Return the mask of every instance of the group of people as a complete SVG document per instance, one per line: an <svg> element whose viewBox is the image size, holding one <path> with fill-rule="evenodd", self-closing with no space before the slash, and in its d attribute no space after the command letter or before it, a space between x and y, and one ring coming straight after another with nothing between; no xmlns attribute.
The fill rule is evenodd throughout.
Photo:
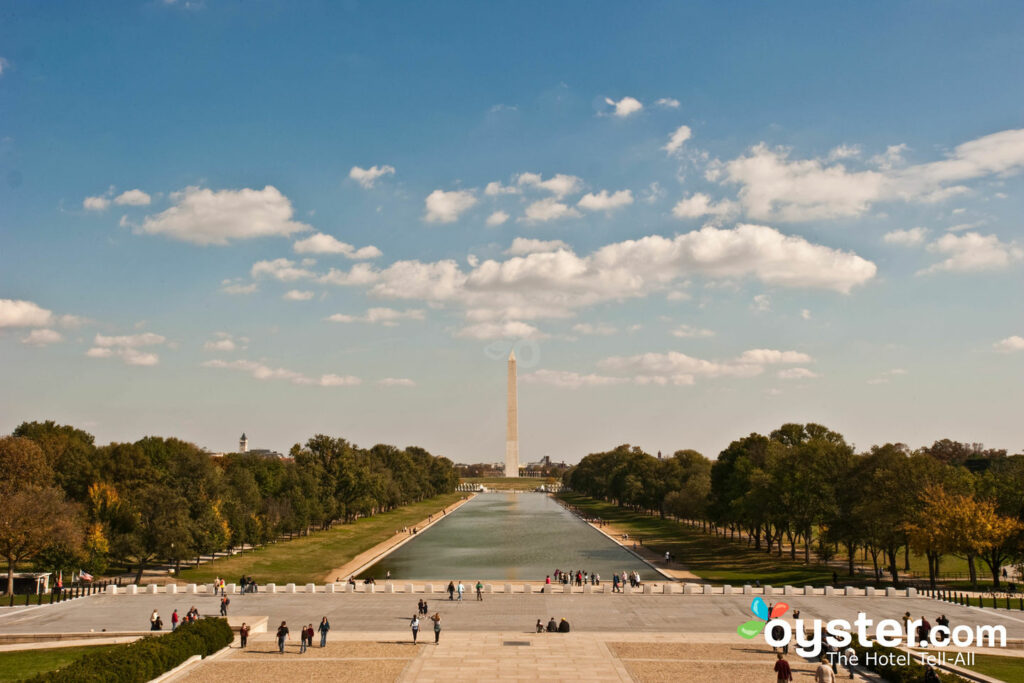
<svg viewBox="0 0 1024 683"><path fill-rule="evenodd" d="M634 570L631 572L624 571L620 574L613 575L613 583L612 592L622 592L622 588L628 582L631 588L637 588L642 586L642 582L638 571Z"/></svg>
<svg viewBox="0 0 1024 683"><path fill-rule="evenodd" d="M171 616L171 623L172 631L176 629L179 623L188 623L198 620L200 616L197 608L193 605L186 613L183 619L179 616L177 609L174 609ZM163 629L163 621L158 612L155 608L150 616L151 631L159 631Z"/></svg>
<svg viewBox="0 0 1024 683"><path fill-rule="evenodd" d="M918 643L928 643L933 626L923 614L920 619L920 623L914 624L914 641ZM935 623L936 626L944 626L947 630L947 637L948 639L949 619L943 614L936 618ZM902 619L904 628L904 632L910 635L910 623L912 619L910 612L906 612Z"/></svg>
<svg viewBox="0 0 1024 683"><path fill-rule="evenodd" d="M253 577L242 575L238 582L239 589L241 593L254 593L258 592L258 585ZM216 577L213 583L214 595L226 596L226 580L221 577Z"/></svg>
<svg viewBox="0 0 1024 683"><path fill-rule="evenodd" d="M450 581L446 590L449 596L449 601L462 601L466 588L460 579L457 585L454 581ZM483 601L483 584L478 580L475 586L475 592L477 601Z"/></svg>
<svg viewBox="0 0 1024 683"><path fill-rule="evenodd" d="M595 572L588 573L587 571L579 570L575 572L566 572L560 569L555 569L553 574L546 577L545 584L550 585L554 576L554 583L560 583L564 585L573 584L577 586L582 586L588 583L592 585L600 585L600 574Z"/></svg>
<svg viewBox="0 0 1024 683"><path fill-rule="evenodd" d="M538 619L536 623L536 633L549 632L569 633L571 629L569 622L563 617L560 622L556 623L554 617L550 617L549 621L546 626L543 624L541 619Z"/></svg>
<svg viewBox="0 0 1024 683"><path fill-rule="evenodd" d="M300 635L300 645L299 654L305 653L307 649L313 645L313 639L317 631L320 635L320 648L326 647L327 635L331 627L329 622L326 616L324 616L318 627L314 628L313 624L310 623L302 627ZM290 635L290 630L287 625L283 620L277 630L276 635L279 652L284 655L285 649L285 644ZM245 648L245 639L243 639L241 645Z"/></svg>
<svg viewBox="0 0 1024 683"><path fill-rule="evenodd" d="M420 615L427 616L427 607L425 601L421 600L419 602L418 613L413 615L410 621L410 626L412 633L412 642L416 644L420 627ZM433 622L433 627L435 639L434 642L436 646L439 642L441 630L441 618L439 613L435 612L432 616L426 617Z"/></svg>

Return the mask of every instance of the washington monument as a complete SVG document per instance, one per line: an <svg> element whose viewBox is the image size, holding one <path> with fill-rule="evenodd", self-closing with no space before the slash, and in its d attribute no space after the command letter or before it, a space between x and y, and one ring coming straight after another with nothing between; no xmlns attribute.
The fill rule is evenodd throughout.
<svg viewBox="0 0 1024 683"><path fill-rule="evenodd" d="M517 369L515 353L511 351L508 359L507 414L507 432L505 462L505 477L519 477L519 454L517 404Z"/></svg>

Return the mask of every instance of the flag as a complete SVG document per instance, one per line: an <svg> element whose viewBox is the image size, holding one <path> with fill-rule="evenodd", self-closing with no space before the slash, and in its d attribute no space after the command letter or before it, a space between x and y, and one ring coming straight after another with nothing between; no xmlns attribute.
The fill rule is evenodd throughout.
<svg viewBox="0 0 1024 683"><path fill-rule="evenodd" d="M88 573L83 570L79 570L79 578L83 581L93 581L93 576L89 573Z"/></svg>

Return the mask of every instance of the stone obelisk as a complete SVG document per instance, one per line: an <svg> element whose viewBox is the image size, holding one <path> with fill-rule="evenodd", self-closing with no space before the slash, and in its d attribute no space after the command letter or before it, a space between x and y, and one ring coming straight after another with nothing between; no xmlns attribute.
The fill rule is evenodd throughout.
<svg viewBox="0 0 1024 683"><path fill-rule="evenodd" d="M517 368L515 355L513 350L508 357L507 414L507 432L505 462L505 477L519 477L518 409L517 404Z"/></svg>

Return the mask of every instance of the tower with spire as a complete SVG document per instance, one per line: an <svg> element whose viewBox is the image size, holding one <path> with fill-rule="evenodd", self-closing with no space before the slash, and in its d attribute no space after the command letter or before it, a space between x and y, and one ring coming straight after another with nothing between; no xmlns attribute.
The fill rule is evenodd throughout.
<svg viewBox="0 0 1024 683"><path fill-rule="evenodd" d="M239 443L239 452L244 453L248 452L248 440L246 434L243 432L240 438Z"/></svg>
<svg viewBox="0 0 1024 683"><path fill-rule="evenodd" d="M507 394L507 427L505 465L505 477L519 477L518 407L517 402L517 369L516 358L513 350L508 357Z"/></svg>

